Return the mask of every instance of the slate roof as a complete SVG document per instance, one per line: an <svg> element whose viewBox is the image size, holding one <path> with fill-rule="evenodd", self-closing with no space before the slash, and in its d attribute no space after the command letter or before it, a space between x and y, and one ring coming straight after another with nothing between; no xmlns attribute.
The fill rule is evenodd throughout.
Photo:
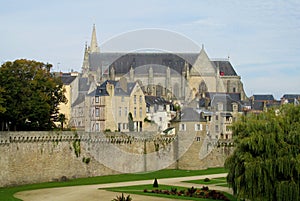
<svg viewBox="0 0 300 201"><path fill-rule="evenodd" d="M180 119L176 121L185 122L206 122L206 119L201 116L200 111L198 111L192 108L183 108L181 112Z"/></svg>
<svg viewBox="0 0 300 201"><path fill-rule="evenodd" d="M87 95L90 96L109 96L109 94L107 90L106 91L106 86L109 82L109 84L113 84L115 88L114 89L114 95L117 96L129 96L131 93L136 83L135 82L131 82L127 83L127 92L124 91L121 87L119 81L109 80L107 80L104 82L93 91Z"/></svg>
<svg viewBox="0 0 300 201"><path fill-rule="evenodd" d="M145 99L147 107L149 107L149 106L157 104L158 105L166 105L171 103L167 101L164 99L165 98L154 96L145 96Z"/></svg>
<svg viewBox="0 0 300 201"><path fill-rule="evenodd" d="M298 101L299 99L300 101L300 94L284 94L282 98L288 101L288 103L294 103Z"/></svg>
<svg viewBox="0 0 300 201"><path fill-rule="evenodd" d="M241 101L241 94L239 93L225 93L211 92L207 92L205 95L211 99L216 95L220 96L223 95L229 96L232 100L237 101Z"/></svg>
<svg viewBox="0 0 300 201"><path fill-rule="evenodd" d="M266 94L268 95L262 94L260 95L253 95L254 101L274 101L275 100L273 96L274 95Z"/></svg>
<svg viewBox="0 0 300 201"><path fill-rule="evenodd" d="M223 103L223 111L233 111L232 104L233 103L237 103L238 105L238 111L241 111L243 103L242 102L239 93L206 93L206 98L203 98L199 99L199 106L200 108L204 108L205 106L205 104L208 100L208 106L212 106L216 107L219 102Z"/></svg>
<svg viewBox="0 0 300 201"><path fill-rule="evenodd" d="M237 76L237 73L236 72L229 61L214 61L212 62L216 65L214 66L219 66L220 75L222 75L223 72L225 76Z"/></svg>
<svg viewBox="0 0 300 201"><path fill-rule="evenodd" d="M296 99L294 98L299 99L300 98L300 94L285 94L284 93L283 98L290 99Z"/></svg>
<svg viewBox="0 0 300 201"><path fill-rule="evenodd" d="M87 92L89 90L90 86L88 80L88 78L84 78L82 77L80 78L79 79L79 84L78 88L79 92Z"/></svg>
<svg viewBox="0 0 300 201"><path fill-rule="evenodd" d="M85 93L79 93L77 98L71 106L72 107L76 106L82 103L83 101L84 103L85 97Z"/></svg>
<svg viewBox="0 0 300 201"><path fill-rule="evenodd" d="M75 81L76 76L62 76L61 79L64 85L68 85L72 83L73 81L74 79Z"/></svg>
<svg viewBox="0 0 300 201"><path fill-rule="evenodd" d="M180 73L180 75L184 68L185 61L187 61L190 69L194 63L200 53L92 53L89 58L90 70L97 71L97 68L102 67L102 71L108 72L106 68L110 68L113 66L116 74L121 74L121 75L129 73L131 67L138 71L137 73L144 74L148 73L146 66L149 65L153 67L153 73L160 73L165 72L166 66L170 67L172 69L171 74ZM212 63L215 67L219 65L220 71L225 76L235 76L237 75L234 69L229 61L220 59L218 60L212 61Z"/></svg>

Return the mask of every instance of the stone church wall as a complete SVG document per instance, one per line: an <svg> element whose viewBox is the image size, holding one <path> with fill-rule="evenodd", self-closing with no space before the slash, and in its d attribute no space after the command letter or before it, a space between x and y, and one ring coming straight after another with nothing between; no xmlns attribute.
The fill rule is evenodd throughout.
<svg viewBox="0 0 300 201"><path fill-rule="evenodd" d="M187 146L181 143L187 143L186 139L164 138L147 138L147 133L138 133L139 137L118 137L118 134L111 137L103 137L103 133L67 132L0 132L0 186L9 186L52 181L57 181L74 178L99 176L115 174L125 172L134 172L153 171L164 168L193 169L202 169L210 167L218 167L223 166L225 158L228 154L223 148L215 149L204 158L200 160L199 155L199 142L193 142L185 153L178 154L178 147Z"/></svg>

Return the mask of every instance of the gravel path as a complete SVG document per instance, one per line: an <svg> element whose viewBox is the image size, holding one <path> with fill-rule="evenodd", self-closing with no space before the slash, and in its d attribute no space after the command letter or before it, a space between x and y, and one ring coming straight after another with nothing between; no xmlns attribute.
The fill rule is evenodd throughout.
<svg viewBox="0 0 300 201"><path fill-rule="evenodd" d="M41 189L29 191L18 192L14 196L25 201L110 201L118 195L122 194L117 192L112 192L104 190L99 190L99 188L117 187L139 185L152 184L154 180L143 180L141 181L136 181L104 184L94 185L77 186L56 188ZM196 176L184 177L160 179L158 179L159 184L189 187L193 186L199 188L204 185L187 183L183 181L203 179L206 178L211 178L224 177L228 174L219 174ZM170 201L175 199L169 199L150 196L146 196L130 194L134 201ZM207 185L212 189L224 191L231 193L233 192L229 188L211 185ZM176 201L181 201L177 199L176 199ZM126 193L123 195L127 195Z"/></svg>

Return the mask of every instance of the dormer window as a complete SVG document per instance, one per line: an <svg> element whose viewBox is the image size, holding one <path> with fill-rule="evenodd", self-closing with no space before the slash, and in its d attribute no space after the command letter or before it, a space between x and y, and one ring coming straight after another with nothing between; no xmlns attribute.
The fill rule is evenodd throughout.
<svg viewBox="0 0 300 201"><path fill-rule="evenodd" d="M96 96L95 99L95 103L99 103L99 96Z"/></svg>

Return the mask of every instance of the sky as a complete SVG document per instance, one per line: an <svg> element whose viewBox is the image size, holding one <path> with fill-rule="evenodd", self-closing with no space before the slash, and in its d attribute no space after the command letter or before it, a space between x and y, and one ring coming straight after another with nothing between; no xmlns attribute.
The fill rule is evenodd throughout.
<svg viewBox="0 0 300 201"><path fill-rule="evenodd" d="M96 25L98 45L100 45L121 34L135 30L148 29L160 29L178 33L195 42L200 48L203 43L209 58L229 58L236 71L241 77L247 95L260 94L273 94L278 100L284 94L300 94L300 0L254 0L250 1L230 0L188 0L184 1L176 0L131 0L121 1L111 0L107 1L97 0L53 0L49 1L31 0L22 1L16 0L0 0L0 63L22 58L35 60L53 64L53 70L66 72L71 70L80 71L82 65L85 42L90 43L93 24Z"/></svg>

